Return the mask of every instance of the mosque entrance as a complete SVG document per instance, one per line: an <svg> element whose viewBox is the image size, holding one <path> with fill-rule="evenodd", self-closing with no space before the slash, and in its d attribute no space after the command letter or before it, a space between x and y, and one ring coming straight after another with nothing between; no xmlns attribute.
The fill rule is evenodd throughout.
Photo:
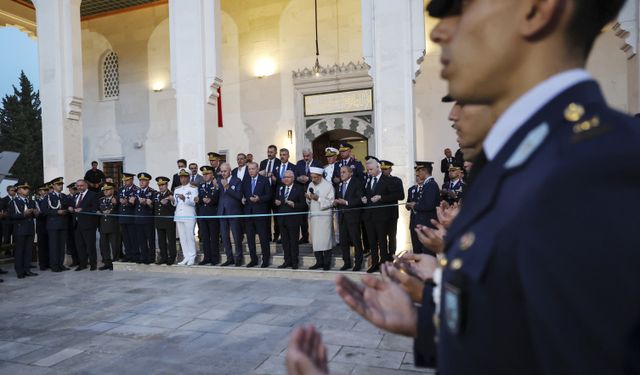
<svg viewBox="0 0 640 375"><path fill-rule="evenodd" d="M354 148L351 153L359 160L363 162L368 153L369 141L365 136L355 131L343 129L337 129L325 133L316 138L312 143L312 148L314 153L314 157L322 162L322 166L327 164L324 151L326 147L332 147L339 148L338 145L343 142L350 143Z"/></svg>

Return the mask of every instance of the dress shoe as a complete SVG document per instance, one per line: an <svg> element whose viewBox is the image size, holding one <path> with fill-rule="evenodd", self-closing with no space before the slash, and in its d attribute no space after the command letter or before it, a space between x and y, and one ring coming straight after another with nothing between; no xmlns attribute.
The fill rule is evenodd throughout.
<svg viewBox="0 0 640 375"><path fill-rule="evenodd" d="M314 270L318 269L322 267L322 265L318 263L315 263L313 266L309 267L309 270Z"/></svg>
<svg viewBox="0 0 640 375"><path fill-rule="evenodd" d="M208 264L212 262L205 260L202 261L198 263L199 266L203 266Z"/></svg>
<svg viewBox="0 0 640 375"><path fill-rule="evenodd" d="M375 265L371 266L369 269L368 268L366 272L369 273L379 272L380 270L379 265Z"/></svg>
<svg viewBox="0 0 640 375"><path fill-rule="evenodd" d="M260 267L263 268L267 268L269 267L269 263L267 262L263 262Z"/></svg>
<svg viewBox="0 0 640 375"><path fill-rule="evenodd" d="M229 266L234 264L234 261L229 259L220 265L223 267Z"/></svg>
<svg viewBox="0 0 640 375"><path fill-rule="evenodd" d="M68 268L64 266L63 266L59 269L62 271L68 271L71 269L69 268Z"/></svg>
<svg viewBox="0 0 640 375"><path fill-rule="evenodd" d="M38 276L38 274L30 271L28 271L24 273L26 274L24 275L29 276Z"/></svg>
<svg viewBox="0 0 640 375"><path fill-rule="evenodd" d="M20 279L24 279L26 276L23 274L19 275L17 275L17 278Z"/></svg>
<svg viewBox="0 0 640 375"><path fill-rule="evenodd" d="M279 239L275 241L277 245L278 244L282 244L282 240Z"/></svg>
<svg viewBox="0 0 640 375"><path fill-rule="evenodd" d="M154 263L157 265L161 265L166 263L166 261L158 261Z"/></svg>
<svg viewBox="0 0 640 375"><path fill-rule="evenodd" d="M79 264L75 262L72 262L69 266L69 268L71 268L79 266Z"/></svg>
<svg viewBox="0 0 640 375"><path fill-rule="evenodd" d="M351 265L347 264L343 265L340 269L340 271L346 271L351 268Z"/></svg>
<svg viewBox="0 0 640 375"><path fill-rule="evenodd" d="M214 260L216 261L212 261L211 264L212 266L216 266L220 264L220 260Z"/></svg>
<svg viewBox="0 0 640 375"><path fill-rule="evenodd" d="M96 265L92 265L91 267L90 265L90 271L95 271L97 270L97 266Z"/></svg>
<svg viewBox="0 0 640 375"><path fill-rule="evenodd" d="M331 270L331 266L329 265L325 265L323 268L324 271L329 271Z"/></svg>
<svg viewBox="0 0 640 375"><path fill-rule="evenodd" d="M356 266L353 267L352 271L357 272L361 271L361 267L356 265Z"/></svg>
<svg viewBox="0 0 640 375"><path fill-rule="evenodd" d="M0 274L6 274L9 272L1 269L0 269Z"/></svg>
<svg viewBox="0 0 640 375"><path fill-rule="evenodd" d="M286 263L284 263L276 268L280 269L284 269L290 267L291 267L291 265Z"/></svg>
<svg viewBox="0 0 640 375"><path fill-rule="evenodd" d="M60 269L51 269L51 272L58 273L63 271Z"/></svg>
<svg viewBox="0 0 640 375"><path fill-rule="evenodd" d="M252 261L246 265L247 268L251 268L256 266L259 264L255 261Z"/></svg>
<svg viewBox="0 0 640 375"><path fill-rule="evenodd" d="M97 269L101 271L106 270L113 270L113 266L111 265L104 265Z"/></svg>
<svg viewBox="0 0 640 375"><path fill-rule="evenodd" d="M299 244L308 244L309 242L308 238L302 238L299 240Z"/></svg>
<svg viewBox="0 0 640 375"><path fill-rule="evenodd" d="M295 270L299 268L298 264L295 264L290 267Z"/></svg>
<svg viewBox="0 0 640 375"><path fill-rule="evenodd" d="M81 271L87 269L87 266L79 266L74 270L77 271Z"/></svg>
<svg viewBox="0 0 640 375"><path fill-rule="evenodd" d="M45 271L49 269L49 267L39 267L40 272L41 271Z"/></svg>
<svg viewBox="0 0 640 375"><path fill-rule="evenodd" d="M238 267L242 266L242 261L243 260L239 259L235 261L235 266Z"/></svg>

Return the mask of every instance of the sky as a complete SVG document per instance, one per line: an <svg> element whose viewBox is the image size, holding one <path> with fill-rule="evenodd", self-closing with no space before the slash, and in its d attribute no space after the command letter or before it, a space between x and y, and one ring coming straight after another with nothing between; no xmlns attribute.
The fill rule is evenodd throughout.
<svg viewBox="0 0 640 375"><path fill-rule="evenodd" d="M0 27L0 48L2 52L0 59L0 97L3 98L7 94L13 94L12 84L18 86L18 80L21 69L23 70L37 91L39 86L37 42L31 39L24 33L13 27Z"/></svg>

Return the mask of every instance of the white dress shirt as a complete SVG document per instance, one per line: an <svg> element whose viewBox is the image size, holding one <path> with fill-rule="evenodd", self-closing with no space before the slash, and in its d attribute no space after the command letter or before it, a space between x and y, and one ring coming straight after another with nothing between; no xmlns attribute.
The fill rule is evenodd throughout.
<svg viewBox="0 0 640 375"><path fill-rule="evenodd" d="M483 143L483 147L488 161L493 160L502 148L518 129L522 126L537 112L549 102L562 92L579 83L593 79L585 69L573 69L555 75L544 81L533 88L519 98L500 116L495 124L489 132Z"/></svg>

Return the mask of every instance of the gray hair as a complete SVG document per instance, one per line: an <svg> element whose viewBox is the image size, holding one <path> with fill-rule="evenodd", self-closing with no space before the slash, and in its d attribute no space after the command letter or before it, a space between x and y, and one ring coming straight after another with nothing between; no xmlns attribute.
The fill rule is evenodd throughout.
<svg viewBox="0 0 640 375"><path fill-rule="evenodd" d="M305 148L302 150L302 154L313 154L313 150L309 148Z"/></svg>
<svg viewBox="0 0 640 375"><path fill-rule="evenodd" d="M222 163L219 167L220 169L225 168L229 168L227 169L231 170L231 167L229 163L227 162Z"/></svg>
<svg viewBox="0 0 640 375"><path fill-rule="evenodd" d="M295 175L293 171L292 170L288 170L284 172L284 176L292 175L293 178Z"/></svg>
<svg viewBox="0 0 640 375"><path fill-rule="evenodd" d="M373 166L377 168L380 168L380 163L374 159L369 159L366 163L367 166Z"/></svg>
<svg viewBox="0 0 640 375"><path fill-rule="evenodd" d="M258 163L254 162L251 162L247 163L248 168L250 166L255 166L256 168L260 168L259 167Z"/></svg>

